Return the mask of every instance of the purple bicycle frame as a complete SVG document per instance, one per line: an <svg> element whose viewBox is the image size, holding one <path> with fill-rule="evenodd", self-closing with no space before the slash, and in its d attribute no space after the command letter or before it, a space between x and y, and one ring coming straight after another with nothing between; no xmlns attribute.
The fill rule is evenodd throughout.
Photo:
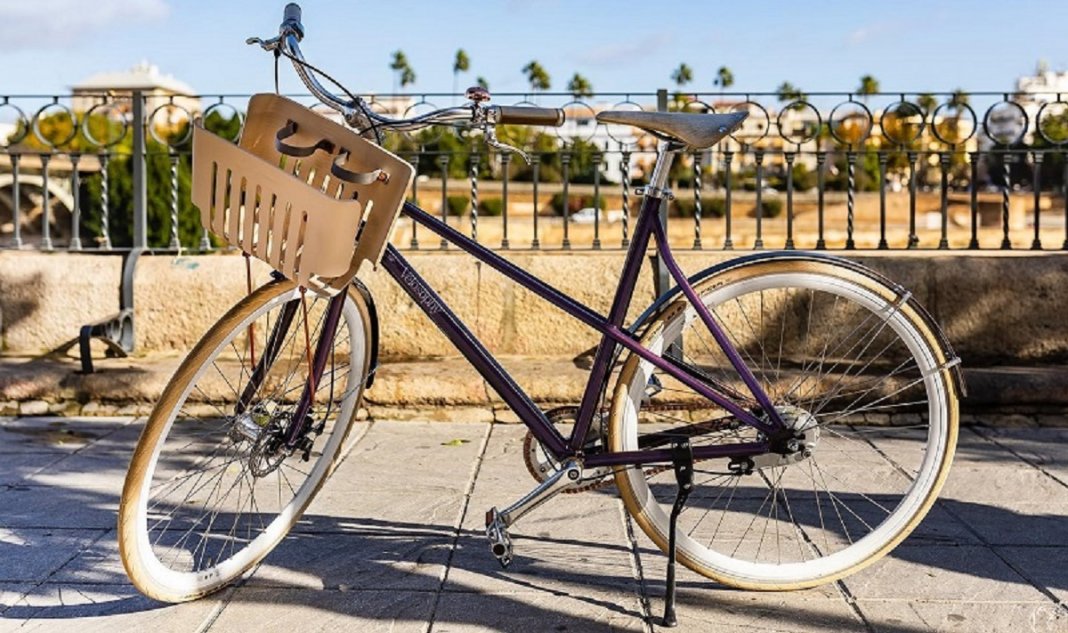
<svg viewBox="0 0 1068 633"><path fill-rule="evenodd" d="M785 425L754 375L703 303L672 256L659 215L660 198L645 196L616 292L608 316L603 316L522 269L411 203L406 203L402 210L405 215L598 332L602 334L571 437L565 438L470 330L392 245L388 245L381 264L436 326L512 409L548 451L561 460L580 453L609 376L609 366L618 346L630 351L723 408L740 421L763 432L765 438L775 437L785 431ZM622 327L650 238L654 239L659 256L767 417L762 419L721 393L681 365L642 346L638 339ZM671 462L670 448L584 455L586 467ZM751 456L769 452L770 442L765 440L716 446L695 446L692 451L696 459Z"/></svg>

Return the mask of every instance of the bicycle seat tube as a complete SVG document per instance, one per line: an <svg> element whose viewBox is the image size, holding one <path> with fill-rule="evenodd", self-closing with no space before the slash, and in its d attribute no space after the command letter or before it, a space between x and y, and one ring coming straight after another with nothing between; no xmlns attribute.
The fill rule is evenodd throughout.
<svg viewBox="0 0 1068 633"><path fill-rule="evenodd" d="M721 327L716 321L696 293L671 253L665 228L658 217L653 222L653 234L659 256L671 275L742 379L767 416L769 422L779 431L788 432L787 427L762 386ZM661 141L658 148L658 155L649 184L643 191L643 195L662 200L666 197L671 197L671 192L666 187L671 166L676 154L686 148L683 144L672 141Z"/></svg>

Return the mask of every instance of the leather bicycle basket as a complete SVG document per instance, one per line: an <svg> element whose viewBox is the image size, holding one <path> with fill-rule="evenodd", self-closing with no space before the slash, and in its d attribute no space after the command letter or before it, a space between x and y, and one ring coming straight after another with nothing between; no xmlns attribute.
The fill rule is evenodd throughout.
<svg viewBox="0 0 1068 633"><path fill-rule="evenodd" d="M199 208L203 226L231 246L265 262L299 285L333 295L343 290L367 260L375 267L381 259L415 172L408 162L364 139L351 130L291 100L271 93L252 96L240 142L236 145L211 133L198 123L193 131L192 202Z"/></svg>

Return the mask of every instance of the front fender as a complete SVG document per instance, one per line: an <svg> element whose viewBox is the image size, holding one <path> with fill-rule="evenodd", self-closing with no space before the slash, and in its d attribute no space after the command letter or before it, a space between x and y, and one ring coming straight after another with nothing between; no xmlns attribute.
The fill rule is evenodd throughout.
<svg viewBox="0 0 1068 633"><path fill-rule="evenodd" d="M359 293L367 308L370 319L370 362L365 387L369 389L373 384L378 364L379 336L379 321L376 306L372 295L367 287L361 280L354 278L351 285L354 290Z"/></svg>
<svg viewBox="0 0 1068 633"><path fill-rule="evenodd" d="M687 278L690 284L694 285L714 275L745 266L753 265L772 260L780 261L784 260L829 262L842 266L879 282L900 296L908 292L905 288L880 273L849 259L827 254L802 251L769 251L738 257L705 269ZM676 285L656 299L628 328L631 334L638 337L653 318L666 305L674 301L681 293L681 289ZM934 333L948 360L958 358L951 344L939 325L925 308L915 298L910 295L907 303L923 320L925 325ZM962 397L966 397L966 390L959 362L951 373L955 386Z"/></svg>

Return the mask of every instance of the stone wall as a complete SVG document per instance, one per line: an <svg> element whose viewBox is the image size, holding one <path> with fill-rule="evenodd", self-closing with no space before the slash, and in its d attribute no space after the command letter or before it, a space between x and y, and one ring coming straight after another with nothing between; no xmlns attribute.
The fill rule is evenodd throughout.
<svg viewBox="0 0 1068 633"><path fill-rule="evenodd" d="M970 254L925 252L859 253L853 257L907 286L940 322L967 365L1029 365L1055 363L1068 359L1068 257L1060 253L998 252ZM0 350L7 356L34 356L53 350L74 338L80 326L117 312L121 260L120 256L0 251ZM497 354L572 357L596 344L596 334L499 274L460 253L432 251L407 254L414 265ZM189 348L212 322L245 293L244 260L234 255L183 256L146 256L140 261L135 280L137 354L178 354ZM606 312L624 256L619 252L516 252L506 254L508 258L597 310ZM383 272L365 278L375 295L382 321L382 356L391 360L456 355L448 342L432 328L420 311ZM738 254L680 251L677 256L686 271L693 273ZM636 291L632 317L652 300L652 277L647 265ZM256 282L267 280L267 268L256 264Z"/></svg>

